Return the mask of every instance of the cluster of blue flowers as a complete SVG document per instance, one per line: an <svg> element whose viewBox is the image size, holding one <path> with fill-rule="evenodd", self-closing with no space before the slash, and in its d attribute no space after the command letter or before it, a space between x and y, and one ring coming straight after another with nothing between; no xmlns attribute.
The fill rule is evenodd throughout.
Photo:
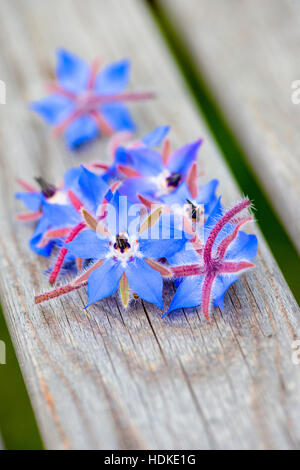
<svg viewBox="0 0 300 470"><path fill-rule="evenodd" d="M197 155L203 141L198 140L173 151L168 138L169 126L160 126L139 141L129 140L135 126L123 102L150 97L147 93L123 93L129 77L129 62L123 61L110 65L99 71L97 62L90 68L85 62L66 51L59 51L57 72L58 84L51 87L52 94L45 99L33 104L32 108L43 116L60 133L64 133L68 146L72 149L94 138L100 133L115 134L112 140L113 158L111 164L96 163L67 170L62 184L56 185L41 178L36 178L38 189L19 179L25 191L15 194L30 211L17 216L21 220L38 221L29 243L32 251L47 257L58 255L49 272L49 282L54 285L67 272L76 272L73 281L36 297L35 302L39 303L88 285L89 305L113 294L118 290L125 308L132 298L140 298L163 309L163 280L174 281L176 291L165 315L176 309L200 306L204 315L209 319L212 304L223 308L224 294L240 273L254 266L251 262L256 255L257 237L241 231L241 226L253 219L247 211L251 204L246 198L225 212L217 193L218 180L212 180L204 185L198 185Z"/></svg>

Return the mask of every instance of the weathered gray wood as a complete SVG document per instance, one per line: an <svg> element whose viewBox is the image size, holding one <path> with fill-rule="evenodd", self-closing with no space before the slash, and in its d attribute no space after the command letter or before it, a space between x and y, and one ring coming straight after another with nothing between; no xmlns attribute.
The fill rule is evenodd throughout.
<svg viewBox="0 0 300 470"><path fill-rule="evenodd" d="M299 139L300 105L292 102L292 93L296 92L299 98L299 90L292 89L292 83L299 79L300 3L296 1L268 0L190 0L186 2L179 0L158 0L176 25L178 32L183 34L201 70L207 78L226 116L243 146L253 167L279 214L296 247L300 250L300 163Z"/></svg>
<svg viewBox="0 0 300 470"><path fill-rule="evenodd" d="M12 198L17 175L29 179L38 173L55 181L66 167L79 163L80 157L68 155L61 142L52 139L43 123L26 109L26 101L41 96L44 82L52 75L55 47L62 45L89 59L100 54L107 60L130 56L133 61L133 84L135 89L152 88L159 92L156 102L138 105L133 111L140 125L142 134L159 124L170 123L173 128L172 141L178 145L204 135L205 144L200 153L200 164L205 173L203 180L219 177L225 204L231 204L240 196L205 126L198 116L164 44L144 4L139 1L54 0L47 2L37 0L1 1L0 6L0 72L8 87L6 106L0 107L0 187L1 191L0 206L0 284L1 300L45 443L48 448L93 448L116 449L147 448L202 448L298 448L300 440L300 368L292 363L292 340L300 334L299 310L260 233L257 268L231 288L225 303L225 312L216 311L212 321L208 324L197 309L161 320L160 314L154 307L137 301L125 312L116 296L86 310L82 309L88 299L84 290L41 306L34 306L33 295L48 290L47 279L42 274L48 263L30 252L26 243L32 229L14 221L13 214L22 207ZM87 159L105 154L106 143L96 145L88 152Z"/></svg>

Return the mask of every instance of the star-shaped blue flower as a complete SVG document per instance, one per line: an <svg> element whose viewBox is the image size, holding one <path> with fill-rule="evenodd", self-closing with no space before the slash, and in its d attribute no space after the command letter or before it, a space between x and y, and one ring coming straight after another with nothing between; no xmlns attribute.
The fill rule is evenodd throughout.
<svg viewBox="0 0 300 470"><path fill-rule="evenodd" d="M163 198L177 189L181 183L188 180L195 173L195 169L197 154L202 141L201 139L182 147L173 153L170 152L170 145L168 140L165 141L161 153L148 148L127 149L127 162L126 164L132 171L133 176L126 179L121 187L120 192L125 195L133 202L137 202L139 194L153 201L163 201Z"/></svg>
<svg viewBox="0 0 300 470"><path fill-rule="evenodd" d="M257 239L255 235L249 235L239 230L243 224L252 220L252 217L238 217L240 212L251 205L249 200L245 199L224 214L219 200L206 222L204 230L204 241L195 244L195 240L187 242L186 248L190 248L177 253L169 259L171 263L178 266L172 268L173 274L182 278L166 315L176 309L200 306L204 315L209 319L210 315L210 309L212 304L223 308L225 293L232 284L238 280L238 275L254 266L251 262L257 254ZM193 242L196 246L193 250Z"/></svg>
<svg viewBox="0 0 300 470"><path fill-rule="evenodd" d="M99 71L99 62L94 62L91 67L83 60L61 48L57 53L57 65L56 69L57 83L52 85L50 89L52 93L44 99L31 104L31 108L38 113L54 128L56 135L64 134L68 148L74 149L85 143L94 139L101 133L109 136L118 131L122 130L135 131L135 125L124 102L152 98L153 93L123 93L128 84L130 71L130 62L125 59L108 65Z"/></svg>
<svg viewBox="0 0 300 470"><path fill-rule="evenodd" d="M65 173L63 186L57 187L48 183L43 178L36 178L41 187L41 191L37 191L27 185L30 191L16 193L16 198L21 200L31 212L29 214L34 221L35 215L38 223L30 240L30 246L32 250L38 254L49 257L55 244L61 245L61 240L67 237L73 227L76 227L82 220L82 216L80 212L81 207L85 208L93 214L96 214L98 206L102 203L105 196L109 198L109 188L103 179L82 166L78 168L72 168ZM27 216L28 221L31 218Z"/></svg>
<svg viewBox="0 0 300 470"><path fill-rule="evenodd" d="M77 257L94 260L95 264L91 269L90 273L85 273L80 280L88 279L89 305L111 295L120 287L121 296L124 306L127 306L129 299L129 287L139 297L162 308L163 304L162 295L163 281L161 273L167 270L154 259L171 256L182 249L186 241L184 232L177 229L170 223L170 218L167 222L161 218L157 224L153 233L153 226L147 230L142 230L143 224L140 219L141 213L141 207L128 204L125 198L116 193L108 207L105 227L97 227L97 231L93 230L85 230L72 242L67 244L70 253ZM166 234L166 224L169 224L168 236L164 237L163 230Z"/></svg>

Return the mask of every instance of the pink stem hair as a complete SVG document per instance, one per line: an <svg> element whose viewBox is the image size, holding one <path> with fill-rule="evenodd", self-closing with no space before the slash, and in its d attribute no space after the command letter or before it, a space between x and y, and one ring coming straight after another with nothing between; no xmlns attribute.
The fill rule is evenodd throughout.
<svg viewBox="0 0 300 470"><path fill-rule="evenodd" d="M247 199L245 199L236 205L231 209L224 214L222 218L218 221L211 231L204 248L204 261L207 266L211 261L211 256L213 245L218 235L224 226L237 214L243 210L251 205L251 202Z"/></svg>
<svg viewBox="0 0 300 470"><path fill-rule="evenodd" d="M50 284L54 284L61 269L66 255L68 251L67 247L62 247L60 251L56 262L49 279ZM79 233L82 230L87 226L84 222L81 222L73 228L70 233L65 242L67 243L72 241Z"/></svg>
<svg viewBox="0 0 300 470"><path fill-rule="evenodd" d="M60 296L68 293L87 285L87 282L83 282L82 284L76 285L75 286L70 284L66 285L43 294L36 296L35 297L35 304L39 304L54 298L60 297Z"/></svg>

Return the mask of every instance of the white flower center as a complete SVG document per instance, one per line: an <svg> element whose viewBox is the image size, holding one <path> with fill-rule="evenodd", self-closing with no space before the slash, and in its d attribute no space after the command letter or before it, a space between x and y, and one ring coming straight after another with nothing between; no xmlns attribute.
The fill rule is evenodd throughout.
<svg viewBox="0 0 300 470"><path fill-rule="evenodd" d="M127 264L131 259L136 257L141 258L143 257L142 253L139 250L139 243L134 236L130 236L125 232L123 232L118 235L111 237L109 245L109 252L107 256L108 258L112 257L120 261L123 267L126 267Z"/></svg>
<svg viewBox="0 0 300 470"><path fill-rule="evenodd" d="M178 173L170 173L169 169L164 169L159 175L151 178L151 182L152 182L156 185L158 189L157 190L156 197L160 197L164 195L168 194L172 192L177 188L181 178L181 175Z"/></svg>
<svg viewBox="0 0 300 470"><path fill-rule="evenodd" d="M47 203L54 204L64 205L68 205L69 203L68 198L65 192L60 190L57 190L54 195L48 198L47 199Z"/></svg>

